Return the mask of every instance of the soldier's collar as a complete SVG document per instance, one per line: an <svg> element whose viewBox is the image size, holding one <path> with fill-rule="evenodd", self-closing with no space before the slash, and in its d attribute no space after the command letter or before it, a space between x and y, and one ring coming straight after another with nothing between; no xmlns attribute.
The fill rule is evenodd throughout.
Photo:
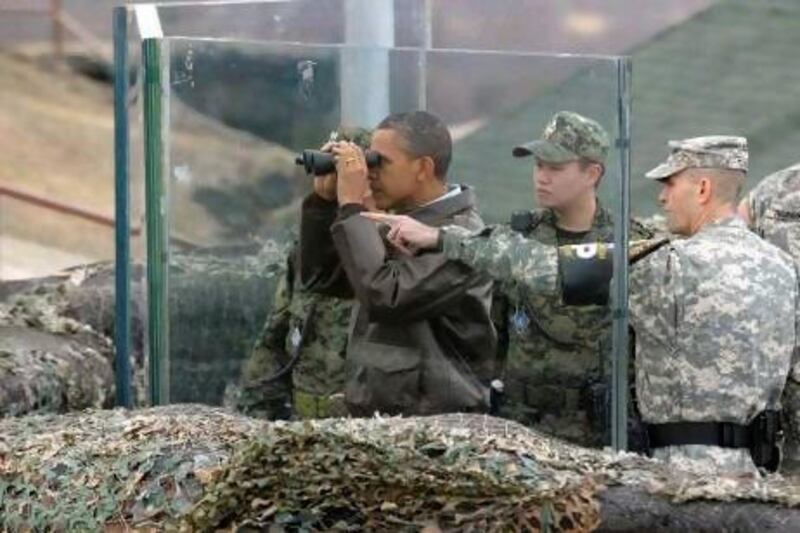
<svg viewBox="0 0 800 533"><path fill-rule="evenodd" d="M695 235L706 230L719 227L733 227L747 229L745 221L735 214L725 216L707 223L700 228Z"/></svg>
<svg viewBox="0 0 800 533"><path fill-rule="evenodd" d="M605 208L598 197L596 199L596 207L591 227L594 228L604 224L605 223L613 223L613 217ZM556 227L557 216L556 218L555 211L551 208L546 208L542 210L543 215L542 216L543 221Z"/></svg>

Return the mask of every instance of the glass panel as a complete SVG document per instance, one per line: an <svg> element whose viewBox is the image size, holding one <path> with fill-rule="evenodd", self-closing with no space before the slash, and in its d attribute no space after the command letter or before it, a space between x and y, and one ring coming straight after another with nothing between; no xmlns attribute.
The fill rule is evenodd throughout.
<svg viewBox="0 0 800 533"><path fill-rule="evenodd" d="M767 7L742 1L676 0L669 9L653 9L658 0L646 0L634 6L617 2L598 2L589 7L584 1L548 2L513 0L502 9L481 0L469 0L457 3L395 0L391 15L394 21L393 44L445 48L548 50L563 52L599 51L612 54L633 50L637 112L634 144L632 206L634 216L659 224L656 198L658 186L640 177L665 156L667 139L725 132L747 135L760 154L751 160L749 187L769 173L793 163L797 143L789 110L797 100L797 70L780 68L797 47L791 45L799 34L791 29L797 9L790 1L773 0ZM425 57L411 52L391 55L391 76L405 79L402 83L390 82L390 110L427 106L446 117L457 139L452 178L477 185L485 218L489 221L504 221L512 209L528 207L530 165L498 156L496 166L489 153L505 155L518 137L535 137L552 111L557 108L578 109L612 129L617 120L608 97L597 97L589 88L600 86L599 95L608 95L602 78L612 84L619 70L599 68L588 58L549 58L558 68L541 65L530 70L506 70L502 63L484 68L484 80L466 82L450 68L450 80L457 80L456 92L475 92L472 108L489 109L492 124L502 118L512 124L518 113L512 104L520 99L515 91L532 92L531 105L520 104L519 133L502 139L480 134L491 127L486 118L450 95L454 81L435 82L434 67L419 68L427 62L436 63L435 53ZM324 3L228 2L224 5L160 5L159 10L166 35L212 36L245 39L313 41L325 44L348 41L345 7L356 2L333 1ZM616 215L624 212L625 180L616 186L606 177L599 194ZM616 153L626 149L623 143L609 158L608 174L628 166ZM498 170L512 178L498 187L487 177ZM536 13L534 26L529 15L509 22L508 11ZM731 42L742 43L749 50L731 55ZM615 226L617 245L626 242L620 225ZM131 56L135 65L139 36L133 37ZM143 175L134 189L143 199ZM4 209L9 213L15 200L5 197ZM785 88L778 93L761 89L765 85ZM240 129L249 116L239 116L234 126ZM484 147L485 157L472 157L472 151ZM635 27L628 24L631 14L639 18ZM485 87L487 97L474 90L478 85ZM624 309L617 291L616 310ZM758 54L750 51L752 42L758 42ZM481 32L474 32L476 18L480 20ZM522 84L511 84L516 75L523 78ZM131 98L132 110L142 99ZM132 127L132 135L141 131L141 125ZM379 10L388 3L372 2ZM132 164L133 173L143 165ZM628 99L622 94L623 111ZM701 57L692 52L703 48ZM539 90L531 89L541 79ZM514 63L510 56L502 62Z"/></svg>
<svg viewBox="0 0 800 533"><path fill-rule="evenodd" d="M9 233L7 229L8 222L7 207L6 205L9 201L5 194L0 194L0 280L3 280L15 278L17 269L10 261L9 252Z"/></svg>
<svg viewBox="0 0 800 533"><path fill-rule="evenodd" d="M285 246L296 232L300 201L309 191L311 180L296 167L293 156L305 148L319 146L338 125L372 127L388 113L413 110L423 106L446 122L454 137L454 156L450 180L475 186L486 221L506 222L512 210L534 207L531 159L512 159L511 147L538 137L554 112L567 109L593 117L607 129L612 143L599 195L611 218L592 239L614 240L614 218L621 219L624 159L614 147L626 102L620 88L619 61L615 58L437 51L423 55L419 50L275 44L171 38L159 42L161 69L148 65L161 75L161 93L149 93L158 103L160 125L151 124L152 136L161 131L162 166L158 169L162 191L148 198L148 212L164 210L169 268L164 280L163 320L149 323L164 335L160 380L163 401L222 402L226 388L237 380L240 364L256 340L270 305L272 291L283 270ZM509 399L522 404L503 413L580 442L591 431L597 446L610 439L610 373L612 358L611 314L608 308L565 309L554 299L513 300L498 321L502 329L510 328L512 349L505 374ZM549 244L559 243L553 228L534 235ZM149 274L151 283L165 269Z"/></svg>
<svg viewBox="0 0 800 533"><path fill-rule="evenodd" d="M129 272L131 300L129 305L131 317L129 351L135 363L135 371L139 373L138 381L144 381L143 376L147 374L146 339L148 320L147 316L146 271L147 260L146 240L145 176L144 123L143 114L144 110L142 46L139 37L129 31L127 71L129 76L126 100L129 146L129 159L127 183L124 188L128 191L129 214L128 227L130 238L129 254L131 267ZM143 390L139 402L145 401L145 391Z"/></svg>
<svg viewBox="0 0 800 533"><path fill-rule="evenodd" d="M127 132L127 140L120 136L117 147L124 159L117 159L119 188L128 192L128 197L119 200L122 205L129 204L128 218L119 218L118 232L129 232L129 259L125 260L124 245L118 247L117 286L122 288L127 278L132 279L129 299L122 290L118 295L116 320L118 365L131 354L135 361L137 372L145 372L146 360L144 356L148 305L147 295L142 281L146 257L144 197L145 193L143 122L143 73L141 52L143 38L165 35L191 35L263 40L324 42L337 43L346 40L391 46L395 43L414 45L424 42L421 35L427 35L427 19L422 10L426 3L415 0L346 0L336 0L329 2L274 0L222 0L218 1L147 3L118 8L116 16L124 16L127 23L114 37L128 41L127 55L123 64L116 63L117 74L128 71L129 83L123 95L125 103L119 117L121 131ZM347 20L358 21L368 18L381 24L349 24ZM238 117L237 127L248 120L246 115ZM131 313L130 325L125 326L128 321L125 308ZM124 337L126 330L131 332L127 343Z"/></svg>
<svg viewBox="0 0 800 533"><path fill-rule="evenodd" d="M627 94L621 93L620 63L606 58L483 54L455 54L435 52L429 54L428 105L452 124L456 139L452 177L475 186L484 218L491 223L508 222L511 211L545 208L533 192L534 161L510 157L513 146L538 138L554 113L566 109L597 120L607 131L612 142L598 194L599 203L613 216L614 224L596 222L591 234L580 237L558 237L552 224L544 223L528 234L546 243L572 243L590 240L614 241L622 254L615 256L615 287L621 286L624 290L612 292L613 325L608 309L564 307L556 299L531 297L526 302L513 302L509 313L509 351L505 374L509 402L521 405L511 416L551 433L587 445L613 444L624 449L626 441L626 384L627 352L613 347L627 345L627 328L624 310L627 305L624 276L627 264L616 260L626 256L627 239L623 223L623 192L627 192L627 145L613 142L628 135L619 128L624 121L621 112L627 112ZM466 85L461 77L466 72L474 73ZM602 369L599 376L592 376L594 368ZM619 417L616 434L611 424ZM618 385L616 392L611 390L616 381Z"/></svg>
<svg viewBox="0 0 800 533"><path fill-rule="evenodd" d="M490 223L507 221L511 211L531 208L531 203L537 201L533 192L532 174L533 166L529 159L519 159L511 157L512 147L539 137L553 114L561 110L569 110L597 120L614 140L617 135L618 110L617 69L613 60L576 56L557 56L505 55L493 53L463 53L431 52L429 56L431 78L428 90L429 108L438 110L448 123L453 124L457 148L454 155L453 176L475 186L481 202L481 212ZM607 161L607 172L601 181L599 195L601 202L611 208L617 194L620 161L618 151L611 149ZM464 68L474 69L482 75L465 86L461 77ZM453 99L454 92L461 96Z"/></svg>
<svg viewBox="0 0 800 533"><path fill-rule="evenodd" d="M195 2L155 3L164 37L214 37L247 40L338 44L346 42L362 42L364 35L378 35L383 45L417 46L424 45L430 19L426 14L426 0L332 0L320 3L316 0L223 0L207 2ZM372 20L370 25L360 24L364 20Z"/></svg>
<svg viewBox="0 0 800 533"><path fill-rule="evenodd" d="M506 0L500 8L483 0L464 0L457 2L429 0L330 0L323 2L312 0L219 0L215 1L172 1L156 2L162 21L164 36L221 37L244 40L338 43L348 42L346 34L348 12L353 14L353 21L375 20L378 13L389 14L394 23L393 44L400 46L424 46L443 49L493 50L612 55L624 53L659 37L664 30L682 23L716 3L724 3L717 0L673 0L667 10L660 0L642 0L634 5L614 0L598 0L590 3L583 0ZM84 17L93 4L76 7L76 14ZM637 25L629 24L631 16L636 17ZM474 30L479 24L481 31Z"/></svg>
<svg viewBox="0 0 800 533"><path fill-rule="evenodd" d="M213 36L242 40L319 42L324 43L342 42L344 35L344 0L336 0L322 3L312 1L270 0L257 2L215 2L203 5L160 5L158 10L160 15L165 36L177 36L196 37ZM383 2L391 7L391 2Z"/></svg>
<svg viewBox="0 0 800 533"><path fill-rule="evenodd" d="M335 50L299 51L228 42L212 42L172 39L163 50L170 88L164 116L169 117L165 150L166 171L163 177L166 188L170 265L167 281L168 365L169 385L166 389L169 401L221 402L227 385L237 380L242 359L249 353L268 313L274 287L285 266L285 243L294 237L299 201L308 190L309 182L297 169L294 152L303 147L317 147L338 124L340 107Z"/></svg>

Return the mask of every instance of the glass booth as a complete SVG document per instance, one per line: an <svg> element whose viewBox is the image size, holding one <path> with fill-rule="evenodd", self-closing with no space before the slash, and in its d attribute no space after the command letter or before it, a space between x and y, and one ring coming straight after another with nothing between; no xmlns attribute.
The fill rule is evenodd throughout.
<svg viewBox="0 0 800 533"><path fill-rule="evenodd" d="M141 71L124 69L124 110L118 106L118 135L127 135L128 158L118 169L118 212L145 225L140 239L123 227L117 268L141 263L147 272L142 284L119 294L118 330L130 332L131 310L138 301L144 328L150 402L156 404L175 402L222 403L226 389L237 382L242 361L247 357L268 313L272 294L284 269L286 249L296 236L300 201L310 192L311 180L294 162L301 149L320 146L340 124L370 128L389 113L425 109L443 119L452 132L454 151L449 181L473 185L486 223L507 222L512 211L534 207L530 159L511 158L511 147L538 137L551 115L560 110L572 110L597 119L611 134L612 149L598 196L614 217L615 265L607 335L596 346L607 389L602 417L613 445L624 449L627 397L627 224L628 204L630 64L625 57L532 54L320 43L275 42L252 36L224 38L169 36L163 34L141 39L141 56L135 46L117 48L117 69L141 61ZM118 11L119 25L130 24L131 12Z"/></svg>

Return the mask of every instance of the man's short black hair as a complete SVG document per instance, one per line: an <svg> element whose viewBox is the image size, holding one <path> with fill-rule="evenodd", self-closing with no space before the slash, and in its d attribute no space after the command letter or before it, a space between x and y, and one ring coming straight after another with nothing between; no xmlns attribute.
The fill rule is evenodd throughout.
<svg viewBox="0 0 800 533"><path fill-rule="evenodd" d="M446 176L452 157L452 141L449 131L443 122L437 117L425 111L415 111L413 112L397 113L389 115L379 123L376 129L385 129L397 132L405 142L407 151L414 157L430 156L434 163L434 174L443 181Z"/></svg>

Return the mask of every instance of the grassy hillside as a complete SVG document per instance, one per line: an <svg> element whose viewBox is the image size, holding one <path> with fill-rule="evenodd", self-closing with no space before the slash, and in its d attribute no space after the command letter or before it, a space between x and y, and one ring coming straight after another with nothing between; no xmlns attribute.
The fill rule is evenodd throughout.
<svg viewBox="0 0 800 533"><path fill-rule="evenodd" d="M655 187L641 177L667 155L666 140L712 134L734 134L748 136L750 147L749 187L767 174L800 161L800 70L795 67L800 46L800 11L797 5L786 1L751 2L729 0L717 4L632 51L633 64L632 149L631 192L633 211L648 214L655 210ZM483 206L490 218L502 217L509 207L530 205L531 189L529 184L530 166L510 158L510 148L521 140L539 135L549 115L560 109L571 109L595 117L615 135L615 80L609 75L611 69L598 63L578 68L568 80L532 97L528 103L496 117L483 128L462 141L456 148L455 173L478 187ZM611 160L609 176L613 179L616 163Z"/></svg>

